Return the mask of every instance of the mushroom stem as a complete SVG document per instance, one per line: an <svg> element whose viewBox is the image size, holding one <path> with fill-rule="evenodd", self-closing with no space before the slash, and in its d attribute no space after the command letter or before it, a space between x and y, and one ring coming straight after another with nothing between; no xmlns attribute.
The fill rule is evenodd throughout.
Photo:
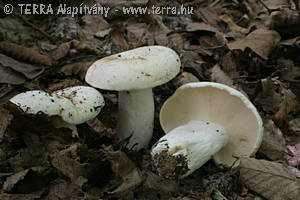
<svg viewBox="0 0 300 200"><path fill-rule="evenodd" d="M119 114L118 135L119 139L123 140L130 137L129 142L126 147L129 148L133 148L134 150L138 150L142 148L147 148L147 147L152 136L153 131L154 111L154 102L152 90L151 88L147 89L127 91L119 91Z"/></svg>
<svg viewBox="0 0 300 200"><path fill-rule="evenodd" d="M204 122L196 120L193 120L174 129L161 138L152 148L151 152L153 164L159 175L168 178L184 178L199 168L204 164L228 142L228 136L225 129L221 126L210 122Z"/></svg>
<svg viewBox="0 0 300 200"><path fill-rule="evenodd" d="M67 128L71 130L72 132L72 137L76 138L80 138L79 137L76 125L68 123L64 121L59 117L54 117L53 121L52 119L52 124L57 128Z"/></svg>

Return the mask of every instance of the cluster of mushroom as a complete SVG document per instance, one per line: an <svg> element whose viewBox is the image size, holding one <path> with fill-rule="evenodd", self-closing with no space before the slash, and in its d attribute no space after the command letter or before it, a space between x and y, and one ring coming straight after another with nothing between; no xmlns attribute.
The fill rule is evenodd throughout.
<svg viewBox="0 0 300 200"><path fill-rule="evenodd" d="M254 105L239 91L222 84L207 82L195 82L185 84L178 88L174 94L164 104L160 112L160 123L166 134L152 147L151 152L153 165L159 175L169 178L184 178L200 167L212 157L218 163L228 166L232 166L237 157L254 155L261 143L263 131L262 121ZM87 83L96 88L108 90L114 90L119 92L119 112L118 137L120 141L128 139L127 148L138 150L148 147L153 132L154 110L154 103L152 88L165 83L174 78L180 71L180 59L176 52L169 48L161 46L147 46L109 56L101 59L92 64L88 70L85 79ZM70 124L77 124L82 123L98 115L104 104L103 96L95 89L90 87L75 87L57 91L51 94L41 91L31 91L20 94L10 100L14 104L19 106L24 112L34 114L41 112L51 115L58 115L66 122Z"/></svg>
<svg viewBox="0 0 300 200"><path fill-rule="evenodd" d="M90 119L96 117L100 112L105 103L102 95L95 89L91 87L83 86L76 86L67 88L50 93L40 90L36 90L24 92L17 95L10 99L10 103L16 106L24 112L23 113L37 115L35 114L43 113L49 116L59 116L59 118L54 119L53 124L58 128L63 127L71 129L73 133L72 134L73 137L78 137L77 129L75 125L83 123Z"/></svg>
<svg viewBox="0 0 300 200"><path fill-rule="evenodd" d="M262 121L256 109L250 101L240 92L223 84L204 82L188 83L178 88L174 95L165 102L160 112L160 120L163 130L167 133L152 148L151 152L153 164L157 172L162 176L171 178L175 177L184 178L200 167L212 157L218 163L230 166L236 161L236 157L253 155L258 149L262 140L263 130ZM119 115L118 136L120 140L130 138L127 147L137 150L147 147L152 136L154 113L154 104L151 88L165 83L176 76L180 70L180 61L178 55L171 49L159 46L144 47L103 58L93 64L89 69L86 75L86 81L91 85L98 88L119 91ZM95 74L101 74L101 79Z"/></svg>

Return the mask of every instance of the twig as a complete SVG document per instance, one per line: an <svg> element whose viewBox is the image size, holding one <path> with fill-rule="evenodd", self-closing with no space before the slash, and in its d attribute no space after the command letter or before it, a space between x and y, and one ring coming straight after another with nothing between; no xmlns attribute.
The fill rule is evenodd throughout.
<svg viewBox="0 0 300 200"><path fill-rule="evenodd" d="M42 34L53 43L55 43L55 40L48 34L44 31L39 28L35 25L25 19L14 11L13 11L12 15L13 15L20 18L23 22L31 27ZM4 7L5 4L0 0L0 5L1 3Z"/></svg>
<svg viewBox="0 0 300 200"><path fill-rule="evenodd" d="M35 25L25 19L21 16L15 13L12 14L18 17L26 24L30 26L34 29L42 34L47 38L53 43L55 43L55 40L47 33L43 30L39 28Z"/></svg>
<svg viewBox="0 0 300 200"><path fill-rule="evenodd" d="M271 14L272 10L267 7L265 3L261 0L257 0L262 4L262 6L266 8L269 14Z"/></svg>

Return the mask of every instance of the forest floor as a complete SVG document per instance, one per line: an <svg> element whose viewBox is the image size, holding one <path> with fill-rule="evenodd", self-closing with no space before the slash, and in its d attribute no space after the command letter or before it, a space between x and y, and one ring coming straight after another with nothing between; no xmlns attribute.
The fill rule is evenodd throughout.
<svg viewBox="0 0 300 200"><path fill-rule="evenodd" d="M15 9L12 14L6 15L6 1L0 1L0 172L0 200L47 200L146 199L163 199L176 200L209 199L220 200L230 199L239 200L262 199L300 199L300 48L300 2L296 0L247 0L243 1L231 0L177 0L173 1L147 0L125 0L121 1L97 0L85 0L83 5L81 1L73 1L68 7L101 6L111 9L107 16L95 14L58 15L49 13L41 15L25 13L25 8L12 3ZM34 115L16 114L7 106L10 98L22 92L32 90L43 90L49 92L77 85L88 85L84 80L86 72L90 65L100 58L147 45L161 45L174 49L181 57L181 72L171 81L153 89L155 104L154 132L148 149L143 149L137 152L123 148L116 140L116 131L118 108L118 95L116 91L98 90L103 94L106 104L97 118L77 126L79 138L70 138L71 130L54 127L51 122L52 118L41 114ZM159 112L162 105L175 91L181 84L197 80L201 81L218 82L234 88L245 94L256 107L264 122L264 135L261 147L253 158L247 158L237 168L228 168L216 165L212 160L208 162L185 179L179 180L164 179L156 174L151 162L150 150L152 145L164 135L159 122ZM126 14L122 12L123 7L148 8L147 14ZM55 14L65 1L57 1L50 5ZM168 11L158 13L151 8L173 8ZM178 11L187 11L183 14L173 13L172 9ZM49 5L46 0L38 4ZM30 6L28 12L34 12Z"/></svg>

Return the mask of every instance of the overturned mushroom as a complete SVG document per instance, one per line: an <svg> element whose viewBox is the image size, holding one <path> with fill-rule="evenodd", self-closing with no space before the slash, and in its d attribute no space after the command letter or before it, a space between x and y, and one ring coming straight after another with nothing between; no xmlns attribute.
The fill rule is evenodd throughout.
<svg viewBox="0 0 300 200"><path fill-rule="evenodd" d="M119 113L118 136L120 140L123 140L130 137L129 143L126 148L132 148L136 150L147 147L152 136L154 115L154 103L152 91L152 88L165 83L172 79L179 73L180 65L180 60L176 52L169 48L161 46L148 46L146 47L142 47L103 58L95 62L88 70L85 78L86 82L95 87L102 89L119 91Z"/></svg>
<svg viewBox="0 0 300 200"><path fill-rule="evenodd" d="M263 131L262 120L253 104L241 93L234 89L222 84L207 82L198 82L185 84L176 90L175 94L168 99L162 107L160 114L160 122L163 129L167 134L160 139L153 147L151 152L153 163L158 173L162 176L172 178L176 177L183 178L187 176L200 167L213 156L214 160L219 164L231 167L236 160L236 157L245 156L251 156L256 153L262 141Z"/></svg>
<svg viewBox="0 0 300 200"><path fill-rule="evenodd" d="M28 91L17 95L9 101L14 104L18 107L24 112L28 114L34 114L43 113L49 116L60 116L62 120L54 120L53 123L57 128L63 127L70 128L73 132L73 136L78 136L76 126L74 125L83 123L86 121L95 117L100 113L101 109L104 105L104 100L101 94L95 89L90 87L82 86L78 86L74 87L71 87L56 91L52 93L48 93L44 91L38 90Z"/></svg>

